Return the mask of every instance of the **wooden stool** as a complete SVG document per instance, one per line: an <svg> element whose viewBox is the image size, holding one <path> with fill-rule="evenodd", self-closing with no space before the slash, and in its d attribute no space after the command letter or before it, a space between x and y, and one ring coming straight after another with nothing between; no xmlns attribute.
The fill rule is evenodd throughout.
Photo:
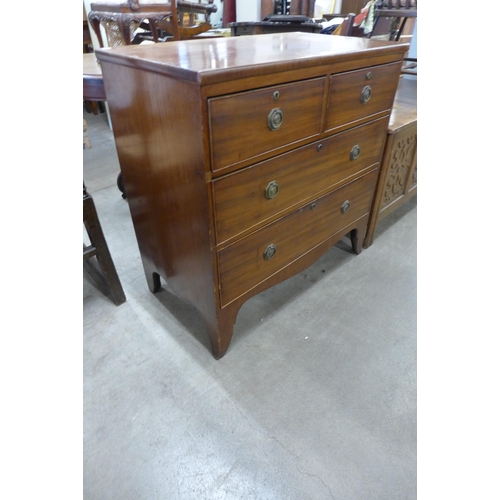
<svg viewBox="0 0 500 500"><path fill-rule="evenodd" d="M366 249L373 243L374 235L378 222L409 199L417 194L417 103L416 98L417 84L416 80L401 79L395 99L387 133L387 137L380 169L378 182L373 202L367 232L363 245Z"/></svg>
<svg viewBox="0 0 500 500"><path fill-rule="evenodd" d="M83 189L83 221L92 245L83 247L83 254L84 266L96 283L102 282L109 291L115 304L119 305L125 302L126 298L112 259L99 221L92 196L87 192L84 184ZM85 262L95 255L100 267L100 273L90 262Z"/></svg>

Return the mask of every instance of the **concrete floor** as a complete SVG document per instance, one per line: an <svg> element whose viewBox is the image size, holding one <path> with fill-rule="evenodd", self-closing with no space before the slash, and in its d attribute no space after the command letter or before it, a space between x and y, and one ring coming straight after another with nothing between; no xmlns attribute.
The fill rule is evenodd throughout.
<svg viewBox="0 0 500 500"><path fill-rule="evenodd" d="M415 198L380 223L373 246L356 257L342 240L308 270L249 300L240 310L227 356L217 361L212 357L202 321L194 309L164 288L155 296L148 291L128 207L115 185L119 168L113 139L105 114L94 115L84 112L93 149L83 151L84 180L93 198L128 301L117 307L83 275L84 420L84 499L240 500L404 500L417 498L416 356L417 234L417 206Z"/></svg>

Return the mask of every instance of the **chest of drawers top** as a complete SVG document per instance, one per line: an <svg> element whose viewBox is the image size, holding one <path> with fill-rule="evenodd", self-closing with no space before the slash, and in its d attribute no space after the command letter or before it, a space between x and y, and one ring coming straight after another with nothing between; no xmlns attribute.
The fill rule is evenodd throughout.
<svg viewBox="0 0 500 500"><path fill-rule="evenodd" d="M250 77L268 76L272 74L294 71L296 78L306 78L332 71L332 62L336 65L334 70L339 72L370 65L398 60L407 49L408 45L351 37L332 36L298 32L263 35L248 37L227 37L172 43L118 47L111 49L98 49L97 58L101 61L108 61L141 69L160 73L170 77L204 86L238 81ZM246 86L244 82L240 82L239 89ZM253 82L248 82L248 88L253 88ZM220 89L214 89L214 94L220 93ZM323 71L322 66L329 69Z"/></svg>

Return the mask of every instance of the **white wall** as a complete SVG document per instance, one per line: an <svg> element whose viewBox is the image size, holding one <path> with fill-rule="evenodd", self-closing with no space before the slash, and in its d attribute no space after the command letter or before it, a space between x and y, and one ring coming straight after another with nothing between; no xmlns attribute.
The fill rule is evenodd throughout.
<svg viewBox="0 0 500 500"><path fill-rule="evenodd" d="M324 14L339 13L341 8L342 0L316 0L315 4L315 8L314 17L319 18ZM332 10L332 6L334 6L333 13Z"/></svg>
<svg viewBox="0 0 500 500"><path fill-rule="evenodd" d="M216 26L220 22L222 26L223 14L223 8L224 2L221 0L214 0L214 5L218 6L217 7L217 12L214 14L212 14L210 19L212 26Z"/></svg>
<svg viewBox="0 0 500 500"><path fill-rule="evenodd" d="M408 57L415 58L417 58L417 26L418 20L415 21L415 22L413 34L408 55Z"/></svg>
<svg viewBox="0 0 500 500"><path fill-rule="evenodd" d="M250 22L261 21L261 4L260 0L236 0L236 22Z"/></svg>

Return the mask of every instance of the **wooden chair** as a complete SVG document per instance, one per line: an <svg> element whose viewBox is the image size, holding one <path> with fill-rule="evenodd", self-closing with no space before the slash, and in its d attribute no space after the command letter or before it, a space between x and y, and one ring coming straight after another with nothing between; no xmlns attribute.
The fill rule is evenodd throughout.
<svg viewBox="0 0 500 500"><path fill-rule="evenodd" d="M100 223L92 196L86 190L85 184L83 187L83 222L90 240L91 244L87 246L84 243L83 250L83 254L84 268L98 287L107 289L116 305L120 305L126 301L125 295L105 239ZM88 260L95 256L97 259L100 270Z"/></svg>
<svg viewBox="0 0 500 500"><path fill-rule="evenodd" d="M187 40L195 38L205 33L212 28L210 21L211 14L217 12L217 6L213 4L213 0L208 0L208 3L182 1L172 2L173 13L171 17L159 21L157 26L160 30L164 30L172 40ZM204 17L204 21L200 23L197 19L200 15ZM214 35L214 37L219 37L219 35Z"/></svg>
<svg viewBox="0 0 500 500"><path fill-rule="evenodd" d="M136 34L139 28L147 23L148 28L155 26L157 22L167 16L171 16L172 12L171 3L165 3L153 2L150 0L143 0L140 4L138 0L128 0L118 1L110 0L91 3L91 10L88 14L88 20L96 34L100 47L104 47L100 26L104 28L108 46L113 47L124 45L130 45L134 42ZM158 42L156 29L150 30L153 41Z"/></svg>
<svg viewBox="0 0 500 500"><path fill-rule="evenodd" d="M407 42L411 41L415 21L417 17L417 8L415 2L415 7L411 8L406 8L407 5L411 5L409 1L399 0L397 3L402 6L391 8L376 8L374 15L374 23L373 30L369 37L376 36L379 32L384 34L387 30L382 27L382 31L378 30L379 25L383 25L385 19L385 26L390 26L390 40L403 42Z"/></svg>
<svg viewBox="0 0 500 500"><path fill-rule="evenodd" d="M213 4L213 0L207 0L207 3L182 1L161 2L157 0L106 0L92 3L88 19L97 36L100 46L104 47L100 27L101 25L104 29L109 47L135 44L148 40L158 43L162 41L188 39L196 36L211 29L210 14L217 11L217 7ZM194 17L201 14L205 16L205 22L195 25ZM186 26L183 21L185 17L193 23ZM165 36L161 35L165 31Z"/></svg>
<svg viewBox="0 0 500 500"><path fill-rule="evenodd" d="M373 38L385 33L389 30L389 40L404 43L410 43L412 38L416 19L417 19L417 11L416 2L414 2L415 7L409 9L404 7L410 4L410 0L398 0L402 7L389 9L385 8L375 9L374 22L373 30L369 37ZM417 58L411 58L407 55L404 59L405 62L401 71L402 74L408 74L417 75Z"/></svg>
<svg viewBox="0 0 500 500"><path fill-rule="evenodd" d="M341 25L341 29L336 34L346 36L365 37L375 39L382 39L394 41L402 43L410 43L413 35L413 31L417 16L417 4L415 0L402 0L380 1L376 1L380 8L376 7L374 11L373 29L370 33L365 34L363 29L356 23L360 15L349 14ZM413 58L405 57L405 63L402 69L402 73L416 75L417 73L417 59Z"/></svg>

